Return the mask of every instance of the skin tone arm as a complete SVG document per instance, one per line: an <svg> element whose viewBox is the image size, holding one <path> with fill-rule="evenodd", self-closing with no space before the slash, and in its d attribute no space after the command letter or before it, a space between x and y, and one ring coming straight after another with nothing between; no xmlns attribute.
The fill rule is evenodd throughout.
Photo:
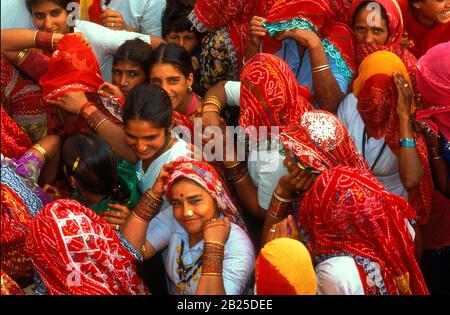
<svg viewBox="0 0 450 315"><path fill-rule="evenodd" d="M143 252L144 259L148 259L152 257L157 252L152 246L146 239L146 235L149 223L152 220L148 221L139 218L133 214L129 216L127 221L124 225L122 231L123 236L137 249L142 249L144 245L145 250L141 251ZM164 192L164 184L173 168L173 162L164 165L160 173L158 178L152 188L150 188L153 195L159 198L161 198ZM144 196L141 198L145 198L145 194Z"/></svg>
<svg viewBox="0 0 450 315"><path fill-rule="evenodd" d="M108 119L103 123L99 127L96 131L104 140L110 144L118 156L135 164L138 160L136 155L130 147L125 143L125 139L123 127L114 123ZM88 102L84 92L70 92L61 97L60 100L52 101L48 99L48 103L52 105L58 106L68 112L76 115L84 103ZM96 110L95 106L88 106L82 113L83 118L86 119L90 114Z"/></svg>
<svg viewBox="0 0 450 315"><path fill-rule="evenodd" d="M214 219L209 221L205 223L203 229L205 245L204 248L204 254L206 246L208 246L207 242L216 242L225 245L228 239L231 228L231 225L227 217L223 219ZM199 280L196 292L196 295L225 295L226 293L224 286L223 279L222 275L210 275L202 274ZM216 244L212 244L213 246L217 246Z"/></svg>
<svg viewBox="0 0 450 315"><path fill-rule="evenodd" d="M36 155L39 159L43 165L39 178L39 184L43 185L52 181L56 178L59 166L60 146L61 146L59 136L49 135L40 140L38 143L46 152L48 156L47 160L39 151L32 147L28 150Z"/></svg>
<svg viewBox="0 0 450 315"><path fill-rule="evenodd" d="M302 170L298 167L293 165L288 156L285 161L287 167L289 172L286 176L281 177L275 190L275 193L280 197L288 200L292 199L294 193L297 192L304 193L311 187L315 180L315 176L311 174L304 170ZM270 230L273 229L273 225L277 224L286 217L282 217L276 218L268 213L265 217L262 233L262 238L263 244L270 240L271 234L272 234ZM275 196L273 196L269 210L273 203L277 202L279 203ZM286 204L282 206L288 207L291 205Z"/></svg>
<svg viewBox="0 0 450 315"><path fill-rule="evenodd" d="M450 181L448 177L449 168L443 156L442 150L442 146L438 138L435 134L426 132L427 128L427 122L419 123L414 118L413 123L413 127L415 131L424 134L429 157L429 162L435 186L441 192L448 197L450 197Z"/></svg>
<svg viewBox="0 0 450 315"><path fill-rule="evenodd" d="M312 73L314 96L321 109L332 112L336 112L340 103L343 99L345 95L341 91L338 83L334 77L330 69L325 69L327 70ZM298 44L308 49L310 53L311 63L312 68L328 64L328 60L320 39L314 32L307 30L302 30L297 28L292 30L287 31L277 34L275 38L278 40L282 40L288 38L292 38L297 41Z"/></svg>
<svg viewBox="0 0 450 315"><path fill-rule="evenodd" d="M244 62L248 60L252 57L259 52L263 39L267 34L266 29L261 25L265 18L257 16L254 16L250 22L249 27L249 38L247 50L244 58Z"/></svg>
<svg viewBox="0 0 450 315"><path fill-rule="evenodd" d="M399 97L398 96L397 112L399 116L400 126L400 138L414 138L414 133L410 118L412 99L413 97L411 89L405 79L400 73L393 74ZM401 180L404 186L408 191L416 187L424 173L418 153L416 148L400 147L399 161L400 175Z"/></svg>

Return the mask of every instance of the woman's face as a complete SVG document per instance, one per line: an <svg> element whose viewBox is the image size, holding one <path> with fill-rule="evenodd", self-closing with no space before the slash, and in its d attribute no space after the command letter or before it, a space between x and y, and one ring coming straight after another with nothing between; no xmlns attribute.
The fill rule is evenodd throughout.
<svg viewBox="0 0 450 315"><path fill-rule="evenodd" d="M413 7L421 11L423 15L429 20L435 23L440 23L442 24L450 22L450 0L424 0L413 3Z"/></svg>
<svg viewBox="0 0 450 315"><path fill-rule="evenodd" d="M380 18L373 19L372 15L374 14L372 10L368 10L365 8L361 9L355 18L353 29L355 36L357 44L372 44L385 45L389 36L389 33L387 21L380 15ZM376 24L378 20L380 23Z"/></svg>
<svg viewBox="0 0 450 315"><path fill-rule="evenodd" d="M188 31L176 32L172 31L166 35L165 39L166 39L167 43L172 44L177 44L184 47L189 53L190 54L192 54L197 44L198 43L197 38L194 32Z"/></svg>
<svg viewBox="0 0 450 315"><path fill-rule="evenodd" d="M173 208L173 214L178 223L185 229L185 231L191 235L198 235L203 232L203 226L205 222L217 217L216 205L214 200L210 194L204 189L190 180L182 179L173 184L171 191L171 204Z"/></svg>
<svg viewBox="0 0 450 315"><path fill-rule="evenodd" d="M165 128L155 128L151 122L132 119L127 121L124 127L125 133L125 141L130 148L135 152L139 159L144 160L148 160L152 158L162 149L166 142L167 133Z"/></svg>
<svg viewBox="0 0 450 315"><path fill-rule="evenodd" d="M126 97L131 90L138 85L144 82L146 78L145 71L140 65L134 62L130 61L118 61L113 65L112 72L112 76L113 84L119 87L125 97Z"/></svg>
<svg viewBox="0 0 450 315"><path fill-rule="evenodd" d="M183 114L187 110L188 106L188 87L191 87L193 83L193 75L192 73L187 77L177 68L170 64L166 63L160 63L153 65L150 71L150 83L157 85L164 89L168 94L171 99L173 108L177 111Z"/></svg>
<svg viewBox="0 0 450 315"><path fill-rule="evenodd" d="M66 9L55 3L51 1L44 1L32 7L32 15L33 21L36 26L39 30L58 33L65 34L69 33L70 28L67 22L68 14Z"/></svg>

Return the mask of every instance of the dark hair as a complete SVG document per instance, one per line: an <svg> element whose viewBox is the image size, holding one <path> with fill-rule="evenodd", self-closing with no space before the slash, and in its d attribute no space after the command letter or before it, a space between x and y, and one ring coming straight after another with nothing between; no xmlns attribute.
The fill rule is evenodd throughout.
<svg viewBox="0 0 450 315"><path fill-rule="evenodd" d="M201 38L201 35L196 29L191 22L188 17L191 12L193 8L185 5L176 4L174 5L168 5L164 11L162 18L162 35L164 39L170 32L182 32L186 31L194 33L199 42Z"/></svg>
<svg viewBox="0 0 450 315"><path fill-rule="evenodd" d="M64 9L67 10L67 7L70 2L73 2L70 0L25 0L25 2L26 6L30 13L31 13L34 6L38 5L43 2L49 1L54 3L60 6Z"/></svg>
<svg viewBox="0 0 450 315"><path fill-rule="evenodd" d="M111 147L98 135L94 133L82 133L68 137L64 143L62 150L62 157L67 176L72 176L77 179L80 185L89 192L109 196L121 203L125 203L127 198L129 198L129 191L126 195L126 185L119 185L119 181L117 171L117 161Z"/></svg>
<svg viewBox="0 0 450 315"><path fill-rule="evenodd" d="M370 2L377 2L375 1L364 1L366 2L362 2L356 9L353 15L352 20L352 25L356 24L355 23L356 16L364 9L366 9ZM379 3L381 10L381 16L386 23L387 24L388 34L389 32L389 19L386 12L385 8L380 4Z"/></svg>
<svg viewBox="0 0 450 315"><path fill-rule="evenodd" d="M153 52L150 58L150 65L149 72L151 72L151 68L156 64L161 63L165 63L170 64L182 72L185 77L188 77L192 73L193 75L194 71L192 64L192 60L190 55L185 48L177 44L162 44L157 47Z"/></svg>
<svg viewBox="0 0 450 315"><path fill-rule="evenodd" d="M173 109L171 100L166 91L158 86L146 83L144 83L131 90L126 99L123 111L123 123L126 124L126 122L133 119L136 120L141 120L150 122L157 128L164 128L168 130L171 126L172 122Z"/></svg>
<svg viewBox="0 0 450 315"><path fill-rule="evenodd" d="M114 58L114 64L120 61L125 62L129 61L138 64L143 70L147 74L149 68L150 62L150 57L152 52L152 48L149 44L138 38L134 39L125 41L116 51Z"/></svg>

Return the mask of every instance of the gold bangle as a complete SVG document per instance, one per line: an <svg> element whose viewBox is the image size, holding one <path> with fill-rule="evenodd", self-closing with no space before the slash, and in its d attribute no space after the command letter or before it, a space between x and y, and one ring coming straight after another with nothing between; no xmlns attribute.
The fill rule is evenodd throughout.
<svg viewBox="0 0 450 315"><path fill-rule="evenodd" d="M28 52L28 49L22 49L17 55L13 63L16 66L20 66L23 62Z"/></svg>
<svg viewBox="0 0 450 315"><path fill-rule="evenodd" d="M220 245L224 247L226 245L224 244L219 242L213 241L205 241L205 244L209 244L208 243Z"/></svg>
<svg viewBox="0 0 450 315"><path fill-rule="evenodd" d="M237 184L243 181L249 174L247 171L246 173L243 177L238 180L233 183L236 184Z"/></svg>
<svg viewBox="0 0 450 315"><path fill-rule="evenodd" d="M218 113L220 116L220 112L217 110L209 109L211 110L202 110L202 115L204 113L211 112Z"/></svg>
<svg viewBox="0 0 450 315"><path fill-rule="evenodd" d="M329 65L327 64L323 64L325 65L315 66L317 67L312 67L311 69L314 73L314 71L318 71L324 69L328 69L329 67Z"/></svg>
<svg viewBox="0 0 450 315"><path fill-rule="evenodd" d="M223 275L219 273L201 273L202 276L205 275L221 276Z"/></svg>
<svg viewBox="0 0 450 315"><path fill-rule="evenodd" d="M162 198L161 197L157 197L152 191L151 189L148 189L147 192L149 195L158 201L162 201Z"/></svg>
<svg viewBox="0 0 450 315"><path fill-rule="evenodd" d="M36 38L38 31L37 29L34 33L33 38L33 47L36 47Z"/></svg>
<svg viewBox="0 0 450 315"><path fill-rule="evenodd" d="M102 119L97 125L96 127L95 125L94 132L98 131L97 130L100 126L102 124L109 119L105 117L105 118Z"/></svg>
<svg viewBox="0 0 450 315"><path fill-rule="evenodd" d="M34 148L36 150L43 156L46 161L49 160L49 157L45 149L38 143L37 143L32 146L32 148Z"/></svg>
<svg viewBox="0 0 450 315"><path fill-rule="evenodd" d="M232 165L227 167L228 166L223 166L227 169L231 169L239 165L240 163L241 165L241 161L240 161L236 162L236 163Z"/></svg>
<svg viewBox="0 0 450 315"><path fill-rule="evenodd" d="M276 192L277 191L274 191L273 196L278 200L281 202L285 203L289 203L293 201L293 199L286 199L279 196Z"/></svg>
<svg viewBox="0 0 450 315"><path fill-rule="evenodd" d="M131 214L136 218L142 222L147 223L150 221L147 221L135 214L134 211L131 211Z"/></svg>

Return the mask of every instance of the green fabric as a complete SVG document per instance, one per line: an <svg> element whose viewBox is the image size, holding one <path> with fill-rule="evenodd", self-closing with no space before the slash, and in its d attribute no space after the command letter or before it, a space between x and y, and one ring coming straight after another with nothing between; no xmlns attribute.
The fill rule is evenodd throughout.
<svg viewBox="0 0 450 315"><path fill-rule="evenodd" d="M141 194L138 188L138 180L136 174L134 165L126 160L118 159L118 172L119 180L123 187L122 189L126 191L130 196L128 202L123 205L127 207L131 210L135 207L139 200L141 196ZM109 210L109 204L114 203L118 203L117 201L110 198L107 198L98 203L89 205L89 208L98 214L102 213L101 212ZM82 199L80 194L78 190L74 193L73 198L80 201L81 203L86 204Z"/></svg>

